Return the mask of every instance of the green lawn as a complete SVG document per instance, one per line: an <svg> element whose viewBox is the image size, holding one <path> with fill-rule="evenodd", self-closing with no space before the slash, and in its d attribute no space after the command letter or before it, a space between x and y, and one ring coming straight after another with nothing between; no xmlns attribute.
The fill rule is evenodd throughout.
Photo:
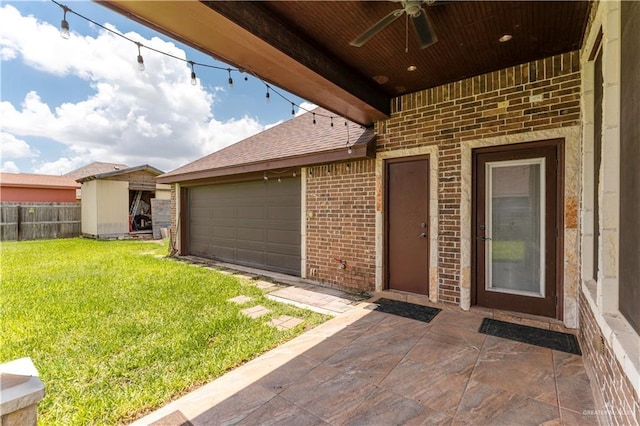
<svg viewBox="0 0 640 426"><path fill-rule="evenodd" d="M83 239L56 240L1 243L0 332L0 363L27 356L32 358L46 387L46 395L39 407L39 424L119 424L126 423L203 384L265 351L326 320L325 316L271 301L247 280L159 256L167 253L167 245L138 241L98 241ZM265 324L268 319L283 314L305 318L304 323L291 331L281 332ZM274 313L259 319L248 319L239 310L261 303ZM256 298L243 307L226 300L239 295L247 295Z"/></svg>

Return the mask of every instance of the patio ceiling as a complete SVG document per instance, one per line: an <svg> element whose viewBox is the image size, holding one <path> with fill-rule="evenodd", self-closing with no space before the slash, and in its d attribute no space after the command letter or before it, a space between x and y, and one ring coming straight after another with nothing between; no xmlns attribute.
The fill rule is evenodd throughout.
<svg viewBox="0 0 640 426"><path fill-rule="evenodd" d="M145 1L107 0L100 3L144 24L239 68L249 70L269 82L363 125L389 116L391 99L397 96L580 48L589 12L590 1L439 1L423 6L439 41L421 50L411 24L402 16L377 34L361 47L350 46L351 41L392 11L402 7L398 1L239 1ZM507 33L513 37L510 41L502 43L498 39ZM415 71L406 70L411 65L416 67Z"/></svg>

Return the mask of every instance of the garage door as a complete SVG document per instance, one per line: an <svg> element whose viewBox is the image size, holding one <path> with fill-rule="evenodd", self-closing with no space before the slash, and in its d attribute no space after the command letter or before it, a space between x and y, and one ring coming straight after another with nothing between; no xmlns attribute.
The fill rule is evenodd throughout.
<svg viewBox="0 0 640 426"><path fill-rule="evenodd" d="M188 230L188 252L193 255L289 274L300 275L301 250L300 246L301 184L300 178L289 178L279 181L275 179L189 188L187 198Z"/></svg>

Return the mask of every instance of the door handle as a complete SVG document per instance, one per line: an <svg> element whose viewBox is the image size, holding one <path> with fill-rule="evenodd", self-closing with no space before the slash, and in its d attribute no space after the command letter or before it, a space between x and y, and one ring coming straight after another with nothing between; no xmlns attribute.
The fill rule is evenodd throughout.
<svg viewBox="0 0 640 426"><path fill-rule="evenodd" d="M493 238L489 237L484 237L485 236L481 237L477 237L477 239L483 241L490 240Z"/></svg>
<svg viewBox="0 0 640 426"><path fill-rule="evenodd" d="M420 238L427 238L427 234L424 232L420 234L417 236Z"/></svg>

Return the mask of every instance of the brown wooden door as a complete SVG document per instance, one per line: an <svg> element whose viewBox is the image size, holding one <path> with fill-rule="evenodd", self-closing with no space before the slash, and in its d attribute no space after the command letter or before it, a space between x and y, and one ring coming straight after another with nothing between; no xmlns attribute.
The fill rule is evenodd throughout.
<svg viewBox="0 0 640 426"><path fill-rule="evenodd" d="M412 157L387 161L386 165L387 193L386 191L387 231L387 280L388 288L403 291L427 295L429 291L429 164L428 157Z"/></svg>
<svg viewBox="0 0 640 426"><path fill-rule="evenodd" d="M478 305L500 309L558 318L557 298L559 278L557 258L561 244L558 230L561 224L559 218L559 199L561 178L558 174L558 166L560 146L557 140L518 146L486 148L474 151L474 234L475 300Z"/></svg>

